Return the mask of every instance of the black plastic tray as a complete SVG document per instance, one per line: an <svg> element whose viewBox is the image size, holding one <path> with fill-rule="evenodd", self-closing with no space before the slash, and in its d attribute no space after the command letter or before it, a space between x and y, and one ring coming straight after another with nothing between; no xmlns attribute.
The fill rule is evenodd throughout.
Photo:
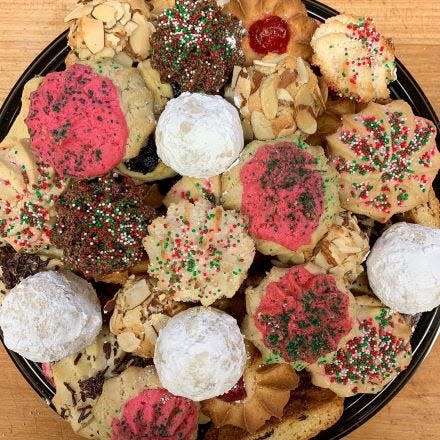
<svg viewBox="0 0 440 440"><path fill-rule="evenodd" d="M440 327L440 307L432 311L423 314L412 337L411 342L413 349L413 358L409 367L379 393L375 395L362 394L346 399L344 415L334 426L316 436L316 440L335 440L343 437L363 424L388 403L402 388L411 377L432 348ZM44 75L51 71L62 70L64 66L64 60L68 52L66 31L56 39L36 58L19 79L6 99L0 111L0 139L4 138L8 132L20 109L20 101L24 84L34 76ZM398 79L390 87L393 98L399 98L408 102L412 107L415 114L432 120L439 129L439 120L428 100L414 79L402 64L398 61L397 66ZM10 357L32 387L49 404L54 394L54 390L44 377L41 371L39 364L26 360L14 352L8 351ZM336 11L314 0L304 0L311 17L322 21L338 13ZM440 180L438 176L434 185L437 195L440 195ZM440 145L440 133L437 137L437 145Z"/></svg>

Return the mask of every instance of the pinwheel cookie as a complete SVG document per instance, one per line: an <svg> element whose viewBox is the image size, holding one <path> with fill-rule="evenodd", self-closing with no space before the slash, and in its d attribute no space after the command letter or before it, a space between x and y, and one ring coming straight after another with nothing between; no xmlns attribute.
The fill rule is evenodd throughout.
<svg viewBox="0 0 440 440"><path fill-rule="evenodd" d="M291 391L297 388L299 382L299 378L291 366L287 364L264 366L262 358L252 344L247 343L248 358L243 377L227 394L202 402L202 412L209 416L215 427L221 427L227 425L237 426L252 433L259 429L268 420L272 417L281 418L285 406L289 400Z"/></svg>
<svg viewBox="0 0 440 440"><path fill-rule="evenodd" d="M150 261L149 274L157 280L157 289L173 294L174 299L178 301L200 302L206 306L223 297L232 297L246 277L255 253L254 244L247 232L243 217L234 211L225 210L220 206L213 207L206 199L193 203L183 200L177 204L170 204L166 217L157 218L148 228L148 235L143 242Z"/></svg>
<svg viewBox="0 0 440 440"><path fill-rule="evenodd" d="M334 351L340 343L349 340L352 334L357 308L354 298L342 282L332 275L323 274L322 270L312 264L307 264L284 269L274 267L258 286L246 289L246 306L247 314L243 326L244 334L261 350L265 363L275 363L286 362L291 363L300 370L306 365L313 363L321 357Z"/></svg>
<svg viewBox="0 0 440 440"><path fill-rule="evenodd" d="M300 138L293 137L264 142L255 141L247 145L241 156L239 164L222 176L223 205L228 209L239 210L249 218L249 230L255 241L257 249L265 255L275 255L301 263L310 256L316 244L334 222L339 209L337 190L337 176L334 170L327 165L327 160L321 147L309 147Z"/></svg>
<svg viewBox="0 0 440 440"><path fill-rule="evenodd" d="M336 92L342 97L350 97L358 101L367 102L377 99L384 99L389 98L388 84L396 79L396 71L393 46L390 40L385 39L378 31L372 19L368 17L357 17L343 14L330 18L316 30L311 41L314 52L312 63L320 67L321 73L331 89Z"/></svg>
<svg viewBox="0 0 440 440"><path fill-rule="evenodd" d="M243 51L246 59L246 65L251 65L253 60L261 58L269 53L287 54L294 57L310 58L311 54L310 40L317 26L312 19L308 18L306 8L300 0L287 1L283 0L229 0L224 9L240 19L247 30L247 34L242 40Z"/></svg>
<svg viewBox="0 0 440 440"><path fill-rule="evenodd" d="M307 367L312 376L312 382L319 387L329 388L340 396L346 397L359 393L377 393L409 365L412 357L412 352L410 343L411 329L402 316L385 307L376 298L365 296L356 298L360 308L355 323L355 333L353 337L340 343L336 351L318 359L316 363Z"/></svg>
<svg viewBox="0 0 440 440"><path fill-rule="evenodd" d="M361 113L343 116L341 126L337 132L327 138L330 157L335 167L340 174L340 199L342 207L355 213L366 215L380 222L386 222L394 214L407 211L428 201L429 190L440 167L440 155L435 144L436 128L432 122L414 115L409 105L399 100L386 105L371 103Z"/></svg>

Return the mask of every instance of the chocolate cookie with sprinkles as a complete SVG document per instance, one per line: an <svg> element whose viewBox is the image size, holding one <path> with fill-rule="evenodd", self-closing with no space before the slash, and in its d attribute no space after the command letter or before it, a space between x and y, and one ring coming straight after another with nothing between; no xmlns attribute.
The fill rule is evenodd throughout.
<svg viewBox="0 0 440 440"><path fill-rule="evenodd" d="M312 376L312 382L316 385L323 388L329 388L341 397L347 397L359 393L365 393L376 394L408 366L412 358L412 351L410 343L411 333L411 328L400 314L393 312L384 306L376 298L365 296L356 298L360 309L355 324L356 333L353 338L339 345L338 349L334 352L317 360L314 364L307 367Z"/></svg>
<svg viewBox="0 0 440 440"><path fill-rule="evenodd" d="M410 106L399 99L386 105L371 103L362 111L353 115L342 116L342 124L336 133L327 137L330 159L340 175L339 195L342 207L354 213L366 215L385 224L394 214L407 211L428 201L430 189L440 167L440 155L435 142L437 130L431 121L415 116Z"/></svg>
<svg viewBox="0 0 440 440"><path fill-rule="evenodd" d="M161 80L168 83L177 84L181 91L202 92L214 94L219 92L231 74L234 66L243 64L244 60L240 42L243 32L238 19L223 12L213 0L177 0L174 8L166 9L159 17L157 22L156 31L151 38L152 55L151 60L152 66L160 72Z"/></svg>

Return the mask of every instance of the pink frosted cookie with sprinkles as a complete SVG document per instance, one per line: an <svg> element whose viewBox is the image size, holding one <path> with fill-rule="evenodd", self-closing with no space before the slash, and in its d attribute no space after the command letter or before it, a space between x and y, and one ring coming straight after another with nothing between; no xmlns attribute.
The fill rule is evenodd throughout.
<svg viewBox="0 0 440 440"><path fill-rule="evenodd" d="M390 382L402 371L406 369L412 358L412 351L410 343L411 328L400 314L392 312L373 297L364 296L356 298L359 305L359 311L356 321L356 335L351 339L340 345L336 351L320 359L312 365L307 367L312 376L312 382L317 386L330 389L342 397L348 397L358 393L366 393L375 394L382 390L384 386Z"/></svg>
<svg viewBox="0 0 440 440"><path fill-rule="evenodd" d="M414 115L409 105L399 99L386 105L371 103L361 113L343 116L341 126L335 134L327 137L330 156L334 166L340 174L340 199L342 207L355 213L366 215L380 222L386 222L394 214L407 211L428 201L429 190L436 175L440 168L440 155L435 144L436 132L435 125L430 121Z"/></svg>
<svg viewBox="0 0 440 440"><path fill-rule="evenodd" d="M176 301L199 302L206 307L220 298L233 296L247 276L247 271L253 260L255 252L254 244L247 232L245 222L239 213L224 209L220 206L214 206L205 199L193 203L183 200L176 204L172 203L169 207L166 216L155 219L148 228L148 235L143 242L150 261L149 274L157 279L157 289L172 293Z"/></svg>
<svg viewBox="0 0 440 440"><path fill-rule="evenodd" d="M394 48L390 40L382 36L376 28L372 18L366 17L357 17L343 14L330 18L316 30L311 42L314 53L312 60L313 64L319 67L324 78L328 84L330 89L336 92L339 96L352 98L361 102L369 102L376 99L385 99L389 98L388 84L397 78L395 65Z"/></svg>

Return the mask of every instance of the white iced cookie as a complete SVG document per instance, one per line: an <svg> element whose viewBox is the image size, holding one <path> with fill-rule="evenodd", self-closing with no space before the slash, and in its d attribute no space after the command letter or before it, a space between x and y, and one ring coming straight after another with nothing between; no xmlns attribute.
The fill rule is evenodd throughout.
<svg viewBox="0 0 440 440"><path fill-rule="evenodd" d="M221 174L229 168L237 159L244 146L243 132L238 111L224 99L219 96L214 96L197 93L184 93L178 97L169 101L164 111L160 116L156 130L156 142L158 155L163 162L181 175L200 178L207 178Z"/></svg>
<svg viewBox="0 0 440 440"><path fill-rule="evenodd" d="M377 297L386 305L395 311L408 314L413 314L431 310L440 304L440 230L419 225L401 222L393 225L377 240L367 260L367 269L370 286Z"/></svg>
<svg viewBox="0 0 440 440"><path fill-rule="evenodd" d="M238 381L243 373L246 361L246 352L243 337L235 319L229 315L217 309L201 307L194 307L178 314L169 320L165 328L160 331L155 350L154 362L162 385L173 394L186 397L195 401L200 401L221 395L230 390Z"/></svg>
<svg viewBox="0 0 440 440"><path fill-rule="evenodd" d="M93 343L102 326L102 320L99 300L94 289L88 282L69 271L58 272L54 271L48 271L39 273L27 278L10 290L3 302L0 311L0 326L3 332L5 345L11 350L16 352L28 359L38 362L49 362L56 361L77 352Z"/></svg>

